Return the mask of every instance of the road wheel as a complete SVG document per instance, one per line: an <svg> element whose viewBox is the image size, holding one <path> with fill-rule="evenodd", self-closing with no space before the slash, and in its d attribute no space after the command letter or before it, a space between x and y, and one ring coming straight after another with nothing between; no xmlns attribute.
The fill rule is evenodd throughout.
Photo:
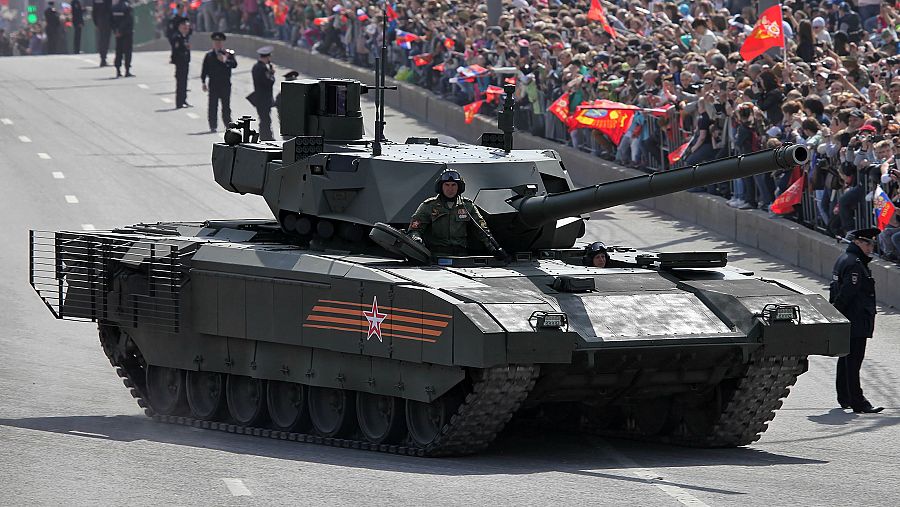
<svg viewBox="0 0 900 507"><path fill-rule="evenodd" d="M184 372L180 369L148 365L146 376L147 394L151 408L157 413L163 415L177 415L185 413L186 405Z"/></svg>
<svg viewBox="0 0 900 507"><path fill-rule="evenodd" d="M437 439L440 435L443 427L448 424L462 402L462 398L452 391L429 403L411 400L406 401L406 420L409 434L414 444L420 447L426 447Z"/></svg>
<svg viewBox="0 0 900 507"><path fill-rule="evenodd" d="M356 393L356 411L358 423L361 431L368 441L376 444L397 442L405 433L405 417L403 407L403 400L395 397L366 393Z"/></svg>
<svg viewBox="0 0 900 507"><path fill-rule="evenodd" d="M307 403L307 386L292 382L271 381L267 382L267 405L271 423L275 429L290 432L307 430L309 426L309 413Z"/></svg>
<svg viewBox="0 0 900 507"><path fill-rule="evenodd" d="M233 420L238 424L244 426L257 426L263 423L266 415L266 407L265 384L263 380L237 375L228 375L226 386L226 391L228 410Z"/></svg>
<svg viewBox="0 0 900 507"><path fill-rule="evenodd" d="M326 437L343 437L352 431L355 421L353 392L340 389L321 387L308 387L308 401L310 418L314 429L317 434Z"/></svg>
<svg viewBox="0 0 900 507"><path fill-rule="evenodd" d="M186 392L188 404L193 417L204 420L217 420L222 413L226 403L223 377L220 373L210 372L188 371L186 375Z"/></svg>

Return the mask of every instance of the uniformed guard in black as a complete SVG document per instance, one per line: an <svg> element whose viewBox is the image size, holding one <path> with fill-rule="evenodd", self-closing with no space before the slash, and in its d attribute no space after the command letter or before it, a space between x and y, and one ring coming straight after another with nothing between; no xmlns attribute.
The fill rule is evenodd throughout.
<svg viewBox="0 0 900 507"><path fill-rule="evenodd" d="M493 254L499 259L507 258L506 252L498 245L489 232L487 224L480 212L473 202L461 195L465 190L465 182L457 171L448 169L442 172L435 181L435 196L425 200L417 209L413 215L409 226L409 234L412 239L424 244L436 256L461 256L470 255L470 248L480 243L486 251Z"/></svg>
<svg viewBox="0 0 900 507"><path fill-rule="evenodd" d="M173 38L173 51L172 55L175 66L176 92L176 99L175 97L176 108L182 108L191 106L187 102L187 83L190 59L191 58L190 47L190 29L188 20L183 20L178 27L178 32Z"/></svg>
<svg viewBox="0 0 900 507"><path fill-rule="evenodd" d="M232 70L238 66L233 51L225 49L224 44L226 37L223 32L212 32L211 37L214 46L205 56L202 64L201 77L203 91L208 93L208 119L211 132L215 132L217 128L217 111L219 102L222 102L222 119L226 129L231 120L230 98L231 90L231 78Z"/></svg>
<svg viewBox="0 0 900 507"><path fill-rule="evenodd" d="M47 54L58 54L63 53L62 49L62 45L64 41L64 35L59 13L56 8L53 1L48 1L44 13Z"/></svg>
<svg viewBox="0 0 900 507"><path fill-rule="evenodd" d="M84 25L84 11L83 6L80 0L71 0L71 11L73 31L73 54L80 54L82 30Z"/></svg>
<svg viewBox="0 0 900 507"><path fill-rule="evenodd" d="M272 131L271 110L274 104L273 89L275 81L275 72L271 62L271 54L273 49L270 45L257 49L258 59L251 72L254 88L253 93L247 97L258 112L260 140L274 140L274 136Z"/></svg>
<svg viewBox="0 0 900 507"><path fill-rule="evenodd" d="M166 24L165 38L169 41L171 49L170 63L174 64L174 42L175 36L179 34L178 28L182 22L186 20L189 21L188 10L186 3L178 3L172 16Z"/></svg>
<svg viewBox="0 0 900 507"><path fill-rule="evenodd" d="M132 59L133 37L134 21L132 9L127 0L119 0L111 9L111 26L116 42L116 50L114 64L116 71L116 77L121 77L121 67L124 57L124 63L126 71L125 77L131 77L135 76L130 72Z"/></svg>
<svg viewBox="0 0 900 507"><path fill-rule="evenodd" d="M836 383L838 402L842 408L852 408L855 413L876 413L882 411L884 407L874 407L864 396L860 384L860 369L864 359L867 340L873 335L876 310L875 282L868 266L879 230L872 228L852 231L847 237L851 242L845 253L838 258L834 267L829 300L851 323L850 336L850 353L838 360Z"/></svg>
<svg viewBox="0 0 900 507"><path fill-rule="evenodd" d="M93 0L91 13L95 29L95 39L97 48L100 58L100 67L108 66L107 57L110 41L111 31L111 4L112 0Z"/></svg>

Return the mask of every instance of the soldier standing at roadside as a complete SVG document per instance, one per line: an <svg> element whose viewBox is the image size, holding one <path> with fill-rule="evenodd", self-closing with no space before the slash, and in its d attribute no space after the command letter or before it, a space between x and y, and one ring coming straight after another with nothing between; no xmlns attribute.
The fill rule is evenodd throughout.
<svg viewBox="0 0 900 507"><path fill-rule="evenodd" d="M177 28L177 32L173 39L173 50L172 57L175 65L176 93L176 108L192 107L187 101L187 83L190 59L190 26L188 21L183 19Z"/></svg>
<svg viewBox="0 0 900 507"><path fill-rule="evenodd" d="M217 132L217 111L220 100L222 105L222 117L225 129L231 121L230 97L231 91L231 78L232 70L238 66L233 52L224 48L225 34L221 32L213 32L211 36L213 47L205 56L202 64L201 77L203 91L208 93L208 119L211 132Z"/></svg>
<svg viewBox="0 0 900 507"><path fill-rule="evenodd" d="M104 67L108 65L107 60L111 31L111 0L93 0L92 7L92 17L95 28L96 44L100 59L100 67Z"/></svg>
<svg viewBox="0 0 900 507"><path fill-rule="evenodd" d="M850 408L856 413L877 413L882 411L884 407L873 407L863 394L860 384L860 369L864 359L867 340L873 335L876 310L875 283L868 265L876 243L876 238L880 231L874 228L853 231L846 236L851 242L844 254L839 257L834 267L829 300L850 322L850 351L848 355L838 359L836 382L838 402L842 408Z"/></svg>
<svg viewBox="0 0 900 507"><path fill-rule="evenodd" d="M122 76L121 71L121 67L124 57L125 73L125 77L135 77L130 71L132 58L133 38L134 21L132 8L127 0L118 0L111 10L111 25L116 41L116 51L114 63L117 78Z"/></svg>
<svg viewBox="0 0 900 507"><path fill-rule="evenodd" d="M272 46L265 46L257 49L258 59L251 72L253 80L254 90L247 98L257 110L259 121L260 140L274 140L271 124L271 109L274 105L273 88L275 80L275 72L271 62Z"/></svg>
<svg viewBox="0 0 900 507"><path fill-rule="evenodd" d="M80 0L71 0L71 6L72 24L74 32L73 35L73 54L79 54L80 52L82 31L84 24L84 10Z"/></svg>

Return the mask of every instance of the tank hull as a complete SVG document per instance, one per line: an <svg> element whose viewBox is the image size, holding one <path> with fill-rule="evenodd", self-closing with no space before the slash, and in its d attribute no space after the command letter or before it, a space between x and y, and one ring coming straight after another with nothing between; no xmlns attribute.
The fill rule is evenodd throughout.
<svg viewBox="0 0 900 507"><path fill-rule="evenodd" d="M566 421L586 431L699 446L744 446L758 438L812 354L839 355L848 351L848 323L819 296L722 267L648 270L646 264L602 270L567 263L564 252L550 252L502 266L482 258L460 259L452 266L413 267L392 258L311 251L277 241L277 224L237 222L143 225L110 232L32 234L32 284L57 317L97 320L104 351L142 407L159 420L232 431L429 456L465 454L482 451L513 416L543 420L547 414L574 413ZM796 307L800 318L773 322L761 316L766 304ZM297 419L311 412L313 424L286 427L283 406L302 406ZM366 413L395 422L381 437ZM196 387L199 380L229 391L228 400ZM250 386L257 394L240 399L233 385ZM298 396L280 399L285 386Z"/></svg>

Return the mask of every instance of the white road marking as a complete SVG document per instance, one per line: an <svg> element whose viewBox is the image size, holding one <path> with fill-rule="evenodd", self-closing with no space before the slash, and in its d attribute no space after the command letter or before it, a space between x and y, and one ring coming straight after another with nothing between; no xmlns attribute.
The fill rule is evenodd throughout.
<svg viewBox="0 0 900 507"><path fill-rule="evenodd" d="M81 58L82 61L88 63L95 64L98 63L94 60L86 58Z"/></svg>
<svg viewBox="0 0 900 507"><path fill-rule="evenodd" d="M186 113L186 115L192 119L199 119L199 116L195 113L191 112Z"/></svg>
<svg viewBox="0 0 900 507"><path fill-rule="evenodd" d="M32 142L30 138L26 136L18 136L19 140L24 143L30 143Z"/></svg>
<svg viewBox="0 0 900 507"><path fill-rule="evenodd" d="M141 83L137 85L137 86L142 89L149 89L149 86L146 84Z"/></svg>
<svg viewBox="0 0 900 507"><path fill-rule="evenodd" d="M79 202L78 198L74 195L66 195L65 198L66 202L72 204L79 203Z"/></svg>
<svg viewBox="0 0 900 507"><path fill-rule="evenodd" d="M50 160L51 158L52 157L48 154L43 152L39 152L38 154L37 152L38 157L45 160Z"/></svg>
<svg viewBox="0 0 900 507"><path fill-rule="evenodd" d="M675 485L666 483L659 473L649 468L642 468L633 460L622 454L604 442L595 441L594 446L612 458L619 462L622 467L637 477L658 488L683 505L695 507L709 507L709 506L680 487Z"/></svg>
<svg viewBox="0 0 900 507"><path fill-rule="evenodd" d="M223 481L233 496L252 496L250 490L244 485L242 480L237 478L222 478Z"/></svg>
<svg viewBox="0 0 900 507"><path fill-rule="evenodd" d="M0 118L0 123L4 124L5 125L12 125L13 123L13 121L11 119L7 118Z"/></svg>
<svg viewBox="0 0 900 507"><path fill-rule="evenodd" d="M70 430L69 433L71 434L87 436L105 438L109 438L109 436L107 435L96 433L77 431L79 430Z"/></svg>
<svg viewBox="0 0 900 507"><path fill-rule="evenodd" d="M162 102L169 104L173 102L174 101L170 98L166 97L161 97Z"/></svg>
<svg viewBox="0 0 900 507"><path fill-rule="evenodd" d="M60 171L56 171L52 172L53 179L65 179L64 173Z"/></svg>
<svg viewBox="0 0 900 507"><path fill-rule="evenodd" d="M81 226L82 230L89 231L97 230L93 224L81 224Z"/></svg>

